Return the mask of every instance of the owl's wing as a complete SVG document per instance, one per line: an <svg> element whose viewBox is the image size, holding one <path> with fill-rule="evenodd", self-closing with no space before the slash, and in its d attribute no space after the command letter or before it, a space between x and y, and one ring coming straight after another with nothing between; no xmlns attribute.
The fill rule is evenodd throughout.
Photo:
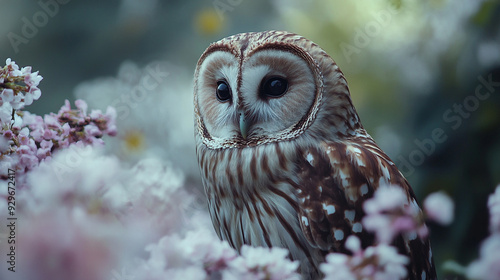
<svg viewBox="0 0 500 280"><path fill-rule="evenodd" d="M301 227L311 246L319 248L325 252L337 252L348 253L344 246L345 239L350 235L354 234L359 237L364 248L374 243L374 236L363 229L361 222L364 212L362 206L365 200L372 197L375 190L380 186L386 184L399 185L404 189L408 197L408 202L414 202L415 196L407 181L387 155L383 153L371 138L369 136L346 142L323 142L317 147L305 149L298 165L300 181L298 185L299 211L299 218ZM394 244L402 254L408 255L413 262L408 266L410 279L422 279L422 272L426 271L425 279L434 279L436 276L431 254L429 240L417 238L413 240L406 240L401 236L396 239Z"/></svg>

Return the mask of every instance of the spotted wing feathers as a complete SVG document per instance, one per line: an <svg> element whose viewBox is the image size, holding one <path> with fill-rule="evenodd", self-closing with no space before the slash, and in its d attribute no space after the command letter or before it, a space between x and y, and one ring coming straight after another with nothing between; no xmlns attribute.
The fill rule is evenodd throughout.
<svg viewBox="0 0 500 280"><path fill-rule="evenodd" d="M303 150L301 160L298 164L301 181L298 185L298 196L300 208L298 217L300 221L301 227L311 246L321 249L325 255L330 252L336 252L349 253L344 246L345 239L350 235L354 234L361 238L363 248L374 244L374 236L363 228L361 221L364 215L363 202L372 197L375 190L382 185L389 184L401 186L405 191L410 201L415 201L415 196L408 183L391 160L378 147L370 137L357 137L355 141L345 142L324 142L318 147ZM410 279L435 279L435 272L432 260L429 241L417 239L405 242L401 236L393 243L399 248L400 252L409 256L412 261L408 268ZM424 278L422 278L422 271L427 271Z"/></svg>

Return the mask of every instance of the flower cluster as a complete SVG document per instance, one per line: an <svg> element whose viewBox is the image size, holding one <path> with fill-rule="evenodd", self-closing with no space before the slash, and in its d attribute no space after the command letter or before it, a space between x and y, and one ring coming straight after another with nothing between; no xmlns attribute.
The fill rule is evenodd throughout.
<svg viewBox="0 0 500 280"><path fill-rule="evenodd" d="M408 204L407 196L401 187L395 186L386 186L378 189L372 198L366 201L363 205L364 210L366 214L362 222L364 227L369 231L374 232L379 242L386 244L390 244L396 235L403 233L413 235L417 234L422 237L426 236L428 232L420 209L414 200Z"/></svg>
<svg viewBox="0 0 500 280"><path fill-rule="evenodd" d="M287 279L291 280L300 279L296 271L299 265L299 261L291 261L287 258L289 254L288 250L281 248L267 248L243 246L241 249L241 256L232 261L229 265L229 269L223 273L224 279L237 279L258 280L263 279L282 280Z"/></svg>
<svg viewBox="0 0 500 280"><path fill-rule="evenodd" d="M269 248L242 246L240 255L225 242L220 242L211 230L201 229L189 232L183 239L176 235L163 237L157 244L149 245L146 250L150 252L149 259L139 264L137 271L138 279L169 279L178 280L189 279L200 280L221 278L226 280L237 279L259 280L270 279L275 280L300 279L296 271L300 263L288 260L288 250L280 248Z"/></svg>
<svg viewBox="0 0 500 280"><path fill-rule="evenodd" d="M364 227L368 230L374 232L379 242L387 244L391 243L395 236L401 234L424 237L428 235L428 230L425 224L425 219L436 222L443 225L448 225L453 221L454 203L447 195L442 192L433 193L426 197L423 204L424 208L424 214L420 209L417 203L414 199L408 202L407 195L401 187L395 186L386 186L380 188L375 192L374 197L366 201L363 206L366 215L362 222Z"/></svg>
<svg viewBox="0 0 500 280"><path fill-rule="evenodd" d="M25 106L32 104L33 101L39 99L41 95L41 90L37 87L43 78L37 72L31 73L32 68L29 66L19 69L19 66L9 58L6 61L6 66L0 69L0 123L2 128L5 126L10 126L12 121L12 117L15 110L21 109Z"/></svg>
<svg viewBox="0 0 500 280"><path fill-rule="evenodd" d="M0 178L5 178L8 169L13 169L22 174L38 166L40 162L50 159L54 151L67 147L73 144L79 145L90 144L102 144L101 136L106 135L116 135L115 119L116 115L114 108L108 107L105 114L98 110L93 110L87 115L87 104L82 100L75 101L76 109L71 108L70 103L66 100L65 104L57 114L51 113L42 117L20 110L31 104L41 96L41 92L38 86L42 78L37 72L31 73L31 66L20 68L13 60L7 59L6 66L0 69L0 134L0 151L1 169Z"/></svg>
<svg viewBox="0 0 500 280"><path fill-rule="evenodd" d="M380 244L376 246L370 246L363 250L361 247L361 243L358 237L353 235L348 237L345 244L346 248L352 252L352 256L339 253L332 253L326 256L326 262L320 265L320 268L325 275L325 280L340 280L363 279L404 279L407 275L407 271L406 266L409 262L408 256L400 255L395 247L384 244Z"/></svg>
<svg viewBox="0 0 500 280"><path fill-rule="evenodd" d="M467 269L467 276L472 279L491 280L500 279L500 253L499 255L500 248L500 184L496 189L494 194L490 195L488 202L488 206L490 214L490 236L485 239L481 245L479 253L479 258L470 264Z"/></svg>
<svg viewBox="0 0 500 280"><path fill-rule="evenodd" d="M170 163L157 159L144 159L132 167L126 167L117 157L103 154L104 150L97 146L81 146L73 145L55 154L50 161L42 162L39 167L26 174L27 186L18 191L16 198L23 207L17 214L28 226L18 237L19 243L27 245L19 249L23 263L30 264L30 268L15 275L19 279L88 279L114 279L108 274L116 274L115 279L128 268L133 267L126 275L133 275L133 279L209 279L218 275L224 279L298 279L297 268L299 263L288 260L288 250L277 248L259 248L243 247L241 256L225 242L220 241L213 230L205 207L198 207L193 194L186 192L184 175ZM0 278L4 276L6 269L1 269Z"/></svg>
<svg viewBox="0 0 500 280"><path fill-rule="evenodd" d="M353 235L346 239L345 247L352 252L352 256L339 253L332 253L327 255L326 262L319 267L325 275L325 279L404 279L407 275L406 265L410 262L408 257L398 253L398 249L391 245L395 237L401 234L410 238L415 238L416 236L425 237L428 233L423 214L415 200L408 201L407 195L400 186L381 186L374 194L372 198L364 202L363 207L366 214L362 221L363 226L366 230L374 232L377 239L378 244L362 249L359 238ZM450 198L441 192L429 195L424 202L424 211L429 219L444 224L449 224L453 218L454 205Z"/></svg>
<svg viewBox="0 0 500 280"><path fill-rule="evenodd" d="M82 100L75 101L76 109L72 109L68 100L64 104L57 114L51 113L43 117L32 114L28 112L17 112L16 115L23 118L18 121L16 121L12 127L2 127L2 138L0 149L0 157L4 165L3 171L8 168L17 170L20 174L30 170L39 165L39 163L45 160L50 160L53 152L71 145L102 144L102 135L108 135L112 136L116 134L115 118L116 114L115 110L110 106L104 114L98 110L94 110L87 114L87 104Z"/></svg>

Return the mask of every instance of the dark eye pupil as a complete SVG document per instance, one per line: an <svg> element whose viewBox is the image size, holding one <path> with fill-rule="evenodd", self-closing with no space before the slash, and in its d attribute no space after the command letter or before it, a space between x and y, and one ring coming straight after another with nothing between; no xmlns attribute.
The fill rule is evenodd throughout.
<svg viewBox="0 0 500 280"><path fill-rule="evenodd" d="M266 96L273 97L278 97L282 95L287 91L288 87L288 83L286 79L278 77L272 77L265 81L261 89L261 93Z"/></svg>
<svg viewBox="0 0 500 280"><path fill-rule="evenodd" d="M224 102L230 100L231 96L231 91L228 84L224 81L219 81L217 84L216 95L219 101Z"/></svg>

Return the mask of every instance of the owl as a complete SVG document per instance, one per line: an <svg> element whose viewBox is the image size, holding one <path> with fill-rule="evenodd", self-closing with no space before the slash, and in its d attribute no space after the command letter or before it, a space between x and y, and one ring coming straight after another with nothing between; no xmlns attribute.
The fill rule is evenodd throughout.
<svg viewBox="0 0 500 280"><path fill-rule="evenodd" d="M358 235L364 248L374 243L374 235L363 230L361 220L365 214L361 205L383 184L401 185L407 195L409 203L416 203L414 193L406 180L391 160L376 144L363 127L351 99L346 79L334 60L314 42L295 34L281 31L267 31L233 35L210 45L201 56L196 67L194 81L194 104L196 151L203 184L208 198L208 207L216 233L238 251L242 245L288 248L291 259L299 261L299 269L304 279L317 279L321 277L319 266L330 252L350 253L344 246L345 240L349 235ZM410 239L395 241L401 253L410 257L409 279L435 279L436 275L428 239L415 238Z"/></svg>

